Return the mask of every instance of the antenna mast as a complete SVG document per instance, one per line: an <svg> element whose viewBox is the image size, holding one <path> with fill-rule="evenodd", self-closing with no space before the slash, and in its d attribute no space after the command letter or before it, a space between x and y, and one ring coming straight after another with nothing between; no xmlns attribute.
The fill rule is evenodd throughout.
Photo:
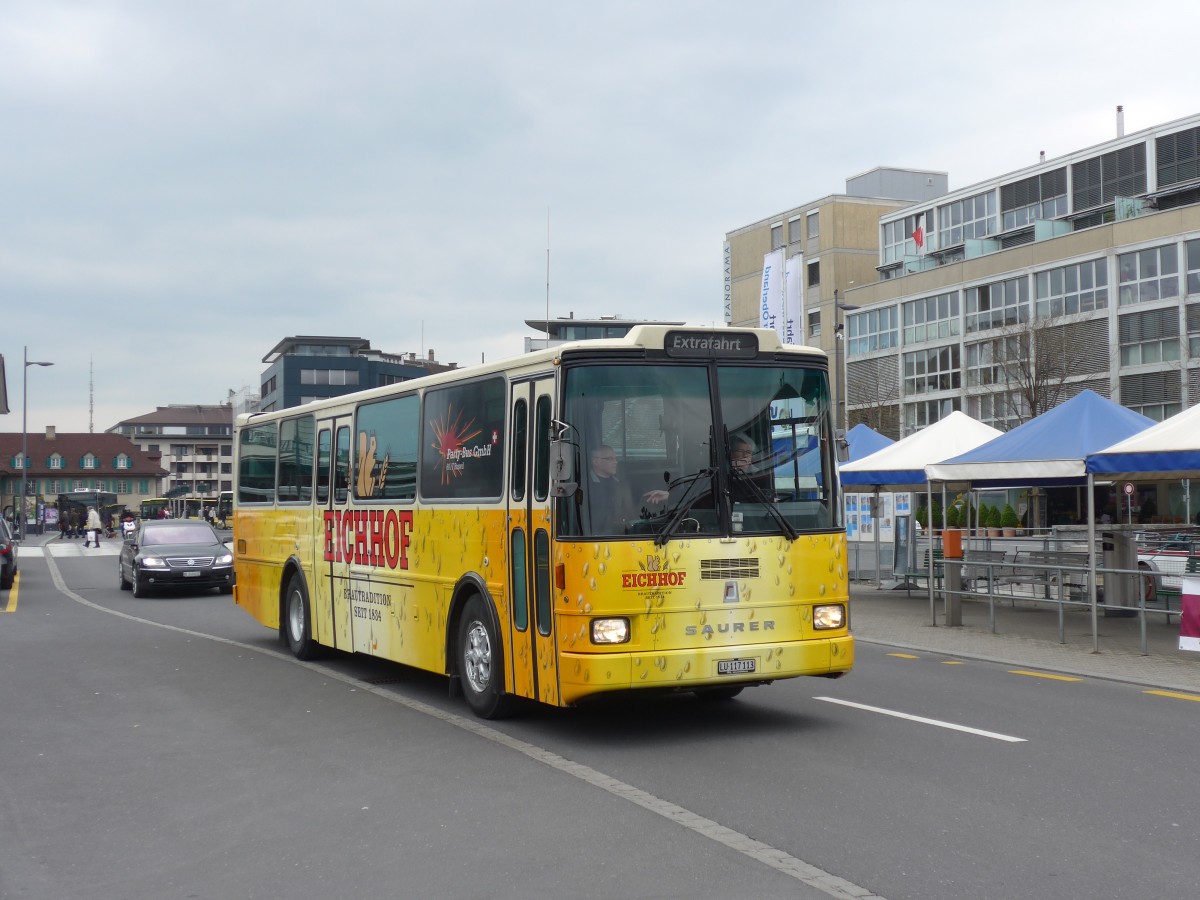
<svg viewBox="0 0 1200 900"><path fill-rule="evenodd" d="M94 359L89 356L89 433L94 433Z"/></svg>

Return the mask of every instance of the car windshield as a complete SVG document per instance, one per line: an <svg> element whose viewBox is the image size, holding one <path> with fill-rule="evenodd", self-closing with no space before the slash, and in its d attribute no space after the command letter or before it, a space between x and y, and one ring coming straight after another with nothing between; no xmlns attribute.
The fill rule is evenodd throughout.
<svg viewBox="0 0 1200 900"><path fill-rule="evenodd" d="M171 545L217 543L216 539L211 527L203 523L196 522L153 526L144 530L142 545Z"/></svg>

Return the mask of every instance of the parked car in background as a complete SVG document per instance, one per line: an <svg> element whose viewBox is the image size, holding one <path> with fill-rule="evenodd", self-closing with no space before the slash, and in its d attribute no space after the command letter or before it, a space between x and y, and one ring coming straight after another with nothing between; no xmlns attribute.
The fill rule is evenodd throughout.
<svg viewBox="0 0 1200 900"><path fill-rule="evenodd" d="M14 537L9 523L4 519L0 517L0 589L7 589L11 588L18 570L18 545Z"/></svg>
<svg viewBox="0 0 1200 900"><path fill-rule="evenodd" d="M173 519L141 521L132 534L125 538L119 557L119 584L122 590L132 589L134 597L143 597L153 590L186 588L195 590L217 588L223 593L231 593L234 585L233 557L212 526L203 520Z"/></svg>

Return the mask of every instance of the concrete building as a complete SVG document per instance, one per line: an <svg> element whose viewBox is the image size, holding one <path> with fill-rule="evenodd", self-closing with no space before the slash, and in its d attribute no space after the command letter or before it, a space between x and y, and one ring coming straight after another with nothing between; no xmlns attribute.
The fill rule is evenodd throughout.
<svg viewBox="0 0 1200 900"><path fill-rule="evenodd" d="M293 407L309 402L412 379L456 368L457 363L439 364L430 350L427 360L414 354L394 355L371 349L370 340L358 337L332 336L293 336L282 339L261 361L269 366L261 375L261 396L258 409L264 412Z"/></svg>
<svg viewBox="0 0 1200 900"><path fill-rule="evenodd" d="M1005 431L1087 388L1154 419L1168 417L1200 399L1200 114L1126 136L1119 107L1114 139L903 208L884 212L877 223L875 272L843 290L844 303L858 308L846 315L848 424L863 422L896 439L958 410Z"/></svg>
<svg viewBox="0 0 1200 900"><path fill-rule="evenodd" d="M838 336L848 288L877 281L880 217L947 193L948 176L941 172L881 167L847 179L845 193L817 198L725 234L725 320L733 326L760 326L764 256L779 249L800 274L800 283L793 286L802 310L789 309L787 318L794 320L793 342L821 348L830 354L833 395L841 402L845 395L839 374L842 368ZM839 409L839 420L844 420L844 408Z"/></svg>
<svg viewBox="0 0 1200 900"><path fill-rule="evenodd" d="M117 494L118 502L136 511L141 500L158 496L167 473L157 452L140 448L119 433L59 433L51 426L43 433L28 433L27 440L29 461L26 479L28 495L53 504L58 495L78 491L105 491ZM22 481L22 434L0 434L0 501L6 516L14 515Z"/></svg>
<svg viewBox="0 0 1200 900"><path fill-rule="evenodd" d="M608 315L593 319L575 318L573 313L566 318L538 319L525 319L525 325L548 336L544 338L525 337L525 352L532 352L572 341L624 337L634 326L644 324L673 325L683 325L683 322L674 322L624 319L619 315Z"/></svg>
<svg viewBox="0 0 1200 900"><path fill-rule="evenodd" d="M221 491L233 490L233 408L230 404L202 405L160 406L153 412L117 423L108 432L122 435L145 453L158 454L167 473L158 496L174 496L216 499Z"/></svg>

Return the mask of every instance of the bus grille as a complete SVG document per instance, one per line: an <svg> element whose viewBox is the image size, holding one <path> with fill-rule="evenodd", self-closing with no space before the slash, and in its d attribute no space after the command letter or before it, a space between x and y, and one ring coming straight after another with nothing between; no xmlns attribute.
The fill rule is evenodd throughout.
<svg viewBox="0 0 1200 900"><path fill-rule="evenodd" d="M724 580L735 578L757 578L759 574L759 562L757 558L745 558L741 559L715 559L701 560L701 579Z"/></svg>

